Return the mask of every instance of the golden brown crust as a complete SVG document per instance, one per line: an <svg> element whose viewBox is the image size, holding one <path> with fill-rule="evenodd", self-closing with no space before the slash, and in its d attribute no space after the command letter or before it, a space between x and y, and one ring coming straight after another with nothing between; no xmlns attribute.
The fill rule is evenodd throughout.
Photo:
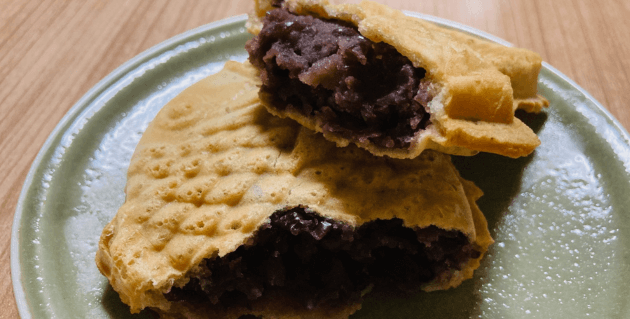
<svg viewBox="0 0 630 319"><path fill-rule="evenodd" d="M436 125L416 134L413 145L408 149L393 149L375 146L371 144L353 143L377 155L386 155L396 158L414 158L424 150L435 148L448 153L460 155L472 155L480 151L491 152L512 157L526 156L534 149L530 146L539 144L538 138L531 129L513 125L515 108L520 108L532 112L538 112L549 103L537 93L537 78L541 65L541 59L536 53L523 49L509 48L435 25L429 22L405 15L401 12L371 1L364 1L359 4L329 5L326 1L308 0L286 0L282 6L296 14L343 20L354 23L362 35L375 42L384 42L393 46L416 66L427 70L426 77L433 85L431 89L434 97L429 104L432 122ZM478 123L482 122L494 124L471 127L475 131L465 132L470 126L460 126L461 136L468 136L453 142L443 128L448 126L441 123L445 118ZM257 0L256 16L251 16L247 26L251 33L257 34L262 26L261 19L271 7L269 1ZM280 114L267 104L268 110L278 115L289 117L316 131L323 132L320 124L297 112L288 112ZM490 131L481 132L480 128L501 129L503 137L519 137L515 140L495 139L496 132ZM326 138L335 142L340 146L348 145L350 141L332 134L326 134ZM526 143L516 147L520 143Z"/></svg>
<svg viewBox="0 0 630 319"><path fill-rule="evenodd" d="M443 229L461 231L483 254L490 243L483 215L479 214L475 201L482 194L479 189L461 179L447 155L430 151L413 160L401 160L375 156L353 146L338 148L315 133L291 121L272 116L259 104L256 71L248 64L228 62L224 70L191 86L167 104L150 124L137 147L129 167L125 203L103 231L96 258L97 266L133 313L149 306L171 316L180 311L196 312L182 304L168 302L162 295L174 286L183 286L203 259L226 255L248 241L276 210L303 205L322 215L355 226L377 219L402 218L406 227L426 227L434 225ZM447 289L471 277L478 263L472 262L461 270L428 284L424 289ZM258 307L273 318L291 318L307 315L303 310L281 309L263 301ZM334 311L338 317L345 317L358 309L359 305L352 305ZM250 310L234 308L218 318L235 318Z"/></svg>
<svg viewBox="0 0 630 319"><path fill-rule="evenodd" d="M473 147L480 151L499 154L514 158L530 153L540 144L540 140L529 138L530 134L534 134L529 127L516 117L512 123L508 124L493 123L480 121L469 121L447 118L445 118L440 122L441 130L450 144L458 146L464 145Z"/></svg>
<svg viewBox="0 0 630 319"><path fill-rule="evenodd" d="M539 113L543 107L547 107L549 103L545 98L538 94L537 78L542 66L542 58L536 53L525 49L508 47L463 33L456 30L446 29L427 22L426 25L430 28L440 29L466 44L479 53L483 58L494 66L502 73L509 76L511 85L513 90L514 103L514 107L532 113Z"/></svg>
<svg viewBox="0 0 630 319"><path fill-rule="evenodd" d="M517 109L523 110L529 113L540 113L544 107L545 108L549 106L549 101L540 94L535 94L537 95L531 97L525 98L515 98L515 104Z"/></svg>

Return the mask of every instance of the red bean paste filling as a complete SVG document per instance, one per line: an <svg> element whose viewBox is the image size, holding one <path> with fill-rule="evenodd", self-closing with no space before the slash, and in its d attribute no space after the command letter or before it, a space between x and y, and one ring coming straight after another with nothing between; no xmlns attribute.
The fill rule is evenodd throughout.
<svg viewBox="0 0 630 319"><path fill-rule="evenodd" d="M442 230L434 226L418 229L404 227L401 219L379 220L369 222L357 228L322 216L308 209L298 207L276 212L270 217L270 222L261 226L254 236L252 245L244 245L223 257L204 260L201 265L201 271L182 288L174 288L164 296L170 301L184 301L196 304L207 304L216 307L248 306L267 292L274 291L293 298L307 309L322 307L335 307L360 302L364 294L371 291L406 293L418 291L422 284L430 281L444 272L458 270L471 258L477 258L481 255L461 232Z"/></svg>
<svg viewBox="0 0 630 319"><path fill-rule="evenodd" d="M425 129L429 122L429 115L426 110L427 104L432 98L427 91L428 81L422 81L425 75L425 69L414 67L410 61L389 44L372 42L359 34L357 28L343 21L318 19L311 16L297 16L284 9L274 9L265 17L262 31L246 44L250 62L261 71L262 86L261 91L263 97L274 107L281 111L288 110L319 119L324 131L329 132L358 143L371 143L384 148L409 148L417 132Z"/></svg>

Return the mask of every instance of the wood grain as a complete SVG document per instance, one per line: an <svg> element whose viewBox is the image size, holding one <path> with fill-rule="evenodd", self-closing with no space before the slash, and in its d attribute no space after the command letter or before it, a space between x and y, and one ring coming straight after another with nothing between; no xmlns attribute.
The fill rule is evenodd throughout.
<svg viewBox="0 0 630 319"><path fill-rule="evenodd" d="M204 24L251 10L252 0L189 0L179 1L157 0L153 1L131 0L0 0L0 318L17 318L18 314L12 289L9 262L11 227L18 196L30 165L46 138L69 108L96 83L121 64L143 51L177 34ZM630 35L630 1L620 0L591 1L585 0L426 0L420 1L380 0L395 8L420 12L456 21L493 34L513 43L540 53L543 59L574 80L608 108L626 129L630 128L630 109L626 106L630 98Z"/></svg>

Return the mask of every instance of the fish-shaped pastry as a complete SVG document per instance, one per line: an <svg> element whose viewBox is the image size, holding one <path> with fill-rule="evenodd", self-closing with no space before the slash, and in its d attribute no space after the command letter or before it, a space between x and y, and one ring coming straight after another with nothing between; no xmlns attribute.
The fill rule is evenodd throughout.
<svg viewBox="0 0 630 319"><path fill-rule="evenodd" d="M223 70L189 87L168 103L148 126L135 151L128 170L125 202L102 233L96 258L98 268L134 314L147 307L167 318L238 318L244 314L268 318L346 318L360 308L363 297L371 291L430 291L454 287L471 277L492 241L485 218L475 203L482 193L474 184L461 178L448 155L429 150L414 159L396 159L375 156L355 146L341 148L292 120L279 118L269 114L258 98L260 81L254 68L247 63L227 62Z"/></svg>

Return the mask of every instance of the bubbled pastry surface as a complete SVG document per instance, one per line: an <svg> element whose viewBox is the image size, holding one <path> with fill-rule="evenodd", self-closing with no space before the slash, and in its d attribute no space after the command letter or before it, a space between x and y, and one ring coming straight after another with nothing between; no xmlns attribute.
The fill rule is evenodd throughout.
<svg viewBox="0 0 630 319"><path fill-rule="evenodd" d="M112 221L103 230L96 259L98 267L121 297L136 312L145 307L153 307L167 313L171 305L163 296L173 285L180 286L188 281L187 277L203 259L226 255L247 242L258 228L276 211L285 207L306 206L322 215L356 226L375 219L401 218L408 227L434 225L443 229L462 231L484 253L492 240L488 234L486 222L474 202L482 193L471 183L462 181L447 155L430 151L413 160L400 160L374 156L353 146L342 148L292 121L271 116L258 101L258 80L254 70L249 64L228 62L224 70L201 81L187 89L167 104L148 127L137 147L130 164L126 189L126 201ZM426 289L446 289L473 275L471 270L478 266L478 260L473 260L468 267L437 283L430 283Z"/></svg>

